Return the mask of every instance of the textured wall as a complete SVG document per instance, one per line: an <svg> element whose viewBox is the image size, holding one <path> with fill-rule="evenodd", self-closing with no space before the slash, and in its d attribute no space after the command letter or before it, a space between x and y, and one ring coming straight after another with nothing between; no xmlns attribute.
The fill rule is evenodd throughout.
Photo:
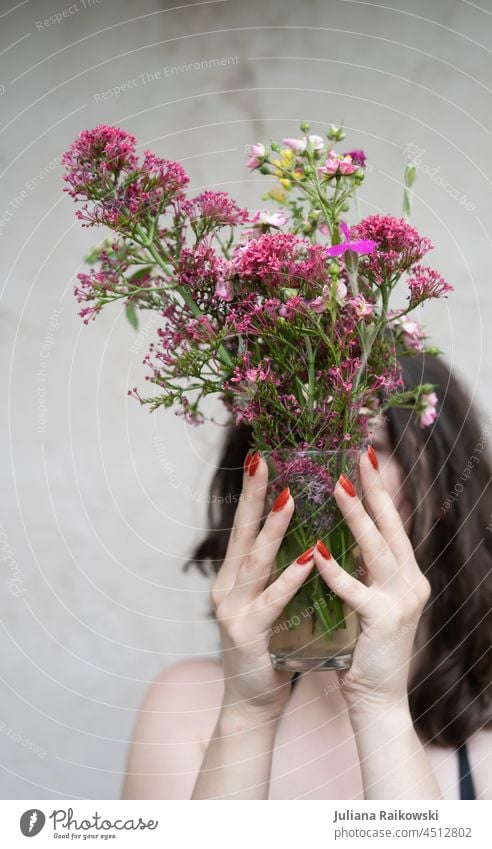
<svg viewBox="0 0 492 849"><path fill-rule="evenodd" d="M255 140L296 134L300 119L311 120L314 132L342 119L350 133L350 146L364 148L374 166L362 192L362 214L380 210L399 214L404 148L412 144L422 165L411 220L438 244L432 261L457 288L446 303L426 306L426 322L435 340L468 382L485 415L492 412L489 389L492 365L490 255L490 196L492 3L393 0L389 5L355 1L229 0L181 4L109 0L73 3L2 0L0 24L0 243L3 273L0 282L1 399L0 616L2 625L0 735L0 792L3 798L118 798L129 736L143 692L161 668L181 658L217 652L216 632L206 617L207 581L180 572L204 522L205 497L222 438L220 427L191 428L167 410L150 415L125 393L136 384L145 392L143 358L154 324L144 320L138 337L115 305L85 328L71 289L83 255L100 235L77 224L71 200L63 193L58 158L82 128L113 122L136 134L139 144L184 163L194 187L226 187L241 203L255 206L267 183L245 169L245 145ZM209 409L223 419L220 406Z"/></svg>

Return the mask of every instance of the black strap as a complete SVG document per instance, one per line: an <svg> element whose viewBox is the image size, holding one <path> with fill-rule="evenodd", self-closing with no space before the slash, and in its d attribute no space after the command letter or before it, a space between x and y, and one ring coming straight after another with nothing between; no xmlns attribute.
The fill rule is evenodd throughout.
<svg viewBox="0 0 492 849"><path fill-rule="evenodd" d="M293 676L291 680L291 690L293 689L297 681L300 677L301 676L301 672L299 671L295 671Z"/></svg>
<svg viewBox="0 0 492 849"><path fill-rule="evenodd" d="M466 743L464 743L458 748L459 770L460 796L460 800L475 800L476 796L475 792Z"/></svg>

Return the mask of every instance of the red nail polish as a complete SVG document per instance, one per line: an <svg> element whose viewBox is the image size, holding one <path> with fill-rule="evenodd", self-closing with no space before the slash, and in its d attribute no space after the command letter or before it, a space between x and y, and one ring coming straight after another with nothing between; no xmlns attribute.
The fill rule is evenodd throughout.
<svg viewBox="0 0 492 849"><path fill-rule="evenodd" d="M248 469L250 461L251 461L252 455L250 450L248 450L247 454L244 461L244 465L243 467L246 474L248 473Z"/></svg>
<svg viewBox="0 0 492 849"><path fill-rule="evenodd" d="M339 477L339 483L347 493L349 496L354 497L356 496L356 492L350 480L342 473Z"/></svg>
<svg viewBox="0 0 492 849"><path fill-rule="evenodd" d="M310 561L314 550L314 546L312 546L297 558L296 563L300 565L304 565Z"/></svg>
<svg viewBox="0 0 492 849"><path fill-rule="evenodd" d="M372 445L369 445L367 449L367 453L372 466L376 471L378 468L378 462L376 453Z"/></svg>
<svg viewBox="0 0 492 849"><path fill-rule="evenodd" d="M318 550L321 554L327 560L331 558L331 555L327 547L323 541L322 540L318 540L316 544L316 546Z"/></svg>
<svg viewBox="0 0 492 849"><path fill-rule="evenodd" d="M252 457L248 465L248 472L251 477L255 476L260 460L260 456L257 451Z"/></svg>
<svg viewBox="0 0 492 849"><path fill-rule="evenodd" d="M288 500L290 495L290 490L287 486L278 496L274 503L272 508L272 512L278 512L284 507Z"/></svg>

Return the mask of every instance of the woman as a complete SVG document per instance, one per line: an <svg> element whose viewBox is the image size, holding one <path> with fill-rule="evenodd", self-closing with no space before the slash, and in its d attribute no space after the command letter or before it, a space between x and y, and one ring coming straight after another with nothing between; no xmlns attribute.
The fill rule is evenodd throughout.
<svg viewBox="0 0 492 849"><path fill-rule="evenodd" d="M440 398L439 416L431 428L419 428L412 410L390 409L361 458L362 502L343 479L334 488L337 502L360 545L366 572L361 581L346 574L317 540L266 589L270 567L296 506L288 493L260 526L268 471L265 461L248 453L250 434L248 427L232 428L211 488L209 508L210 532L187 565L211 562L216 572L210 595L221 636L222 660L199 658L177 663L164 671L147 694L135 729L123 798L202 799L435 799L492 798L491 646L492 642L492 472L486 449L488 425L481 425L464 389L439 358L419 356L401 359L405 384L434 383ZM316 568L330 587L360 612L362 630L350 670L305 672L293 687L292 673L272 668L268 652L268 631L290 597Z"/></svg>

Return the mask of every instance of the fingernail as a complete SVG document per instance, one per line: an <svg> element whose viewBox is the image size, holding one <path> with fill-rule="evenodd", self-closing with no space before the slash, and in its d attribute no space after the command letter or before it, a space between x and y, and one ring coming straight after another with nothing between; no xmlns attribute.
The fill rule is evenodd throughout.
<svg viewBox="0 0 492 849"><path fill-rule="evenodd" d="M249 462L248 467L248 472L251 477L255 476L260 460L260 456L257 451L252 457Z"/></svg>
<svg viewBox="0 0 492 849"><path fill-rule="evenodd" d="M322 540L318 540L316 544L316 546L318 550L321 554L327 560L331 558L331 555L327 547L323 541Z"/></svg>
<svg viewBox="0 0 492 849"><path fill-rule="evenodd" d="M312 546L297 558L296 563L300 565L305 565L312 557L312 555L314 551L314 546Z"/></svg>
<svg viewBox="0 0 492 849"><path fill-rule="evenodd" d="M378 462L376 453L372 445L369 445L367 449L367 453L370 461L374 469L377 470L378 468Z"/></svg>
<svg viewBox="0 0 492 849"><path fill-rule="evenodd" d="M356 496L356 492L350 480L342 473L339 477L339 481L338 481L343 488L349 496L354 497Z"/></svg>
<svg viewBox="0 0 492 849"><path fill-rule="evenodd" d="M245 474L246 473L248 473L248 469L249 465L252 455L250 450L248 450L244 462L244 466L243 466Z"/></svg>
<svg viewBox="0 0 492 849"><path fill-rule="evenodd" d="M272 508L272 512L278 512L284 507L288 500L290 495L290 490L287 486L278 496L275 501Z"/></svg>

